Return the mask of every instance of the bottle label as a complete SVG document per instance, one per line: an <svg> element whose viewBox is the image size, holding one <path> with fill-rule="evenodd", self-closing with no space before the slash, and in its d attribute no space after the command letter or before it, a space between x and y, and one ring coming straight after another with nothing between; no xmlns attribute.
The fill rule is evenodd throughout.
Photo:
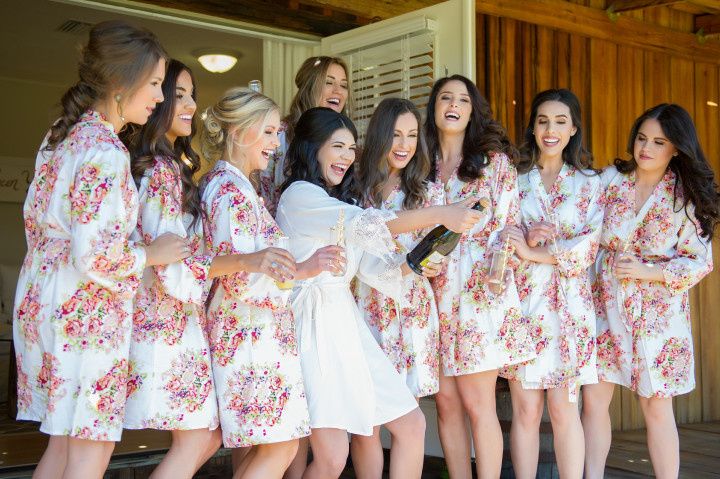
<svg viewBox="0 0 720 479"><path fill-rule="evenodd" d="M421 261L420 265L421 267L425 267L430 263L439 263L443 260L444 256L438 252L437 251L433 251L430 255Z"/></svg>

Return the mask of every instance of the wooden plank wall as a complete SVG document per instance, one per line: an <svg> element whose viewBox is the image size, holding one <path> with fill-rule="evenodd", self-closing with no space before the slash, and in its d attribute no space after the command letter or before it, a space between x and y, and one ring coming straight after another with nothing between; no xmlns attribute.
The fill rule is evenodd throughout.
<svg viewBox="0 0 720 479"><path fill-rule="evenodd" d="M596 166L605 166L624 152L631 123L646 109L661 102L675 102L688 109L696 123L704 150L720 180L720 108L707 105L708 100L720 103L720 67L602 40L580 36L506 18L477 14L478 85L488 99L496 116L509 131L511 137L519 142L533 95L546 88L563 87L573 90L581 100L586 142L594 155ZM714 246L716 270L691 291L693 328L695 343L697 388L691 393L675 399L676 419L681 423L720 420L720 241L715 239ZM644 427L639 404L630 392L618 387L611 408L612 426L620 431ZM664 8L632 13L641 19L677 29L691 28L687 14ZM603 8L603 0L574 0L587 6Z"/></svg>

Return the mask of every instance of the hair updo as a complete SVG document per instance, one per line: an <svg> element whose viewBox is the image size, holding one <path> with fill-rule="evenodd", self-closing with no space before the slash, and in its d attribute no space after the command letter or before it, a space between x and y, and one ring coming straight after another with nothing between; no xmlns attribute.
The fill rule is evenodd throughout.
<svg viewBox="0 0 720 479"><path fill-rule="evenodd" d="M154 34L147 29L135 27L122 21L107 21L95 25L90 31L88 43L82 50L78 69L79 81L65 92L61 100L62 113L59 119L51 128L46 146L46 150L54 150L66 137L81 115L99 101L107 98L112 90L120 90L124 97L132 95L151 73L160 59L167 59L167 55Z"/></svg>
<svg viewBox="0 0 720 479"><path fill-rule="evenodd" d="M201 150L206 160L213 162L218 160L229 151L228 137L236 131L241 132L237 139L242 143L246 131L258 122L266 123L273 112L280 112L277 104L267 96L249 89L236 87L229 90L212 106L208 107L202 115L203 124L200 135Z"/></svg>

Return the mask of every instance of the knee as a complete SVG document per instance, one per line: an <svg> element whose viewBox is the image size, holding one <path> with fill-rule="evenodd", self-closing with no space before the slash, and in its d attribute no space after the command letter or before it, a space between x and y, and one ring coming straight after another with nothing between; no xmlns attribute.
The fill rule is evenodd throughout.
<svg viewBox="0 0 720 479"><path fill-rule="evenodd" d="M579 415L575 405L567 400L556 400L552 401L548 400L548 411L553 425L561 427L571 422L574 417L579 417Z"/></svg>
<svg viewBox="0 0 720 479"><path fill-rule="evenodd" d="M214 455L219 449L222 445L222 433L220 429L216 428L215 430L211 431L207 441L206 454L208 457Z"/></svg>
<svg viewBox="0 0 720 479"><path fill-rule="evenodd" d="M609 409L612 399L614 386L606 383L601 383L582 387L582 407L583 415L598 416L604 416L609 414Z"/></svg>
<svg viewBox="0 0 720 479"><path fill-rule="evenodd" d="M297 440L288 441L287 446L284 451L285 453L284 460L285 458L286 468L290 466L296 455L298 451L299 444L299 440L295 439Z"/></svg>
<svg viewBox="0 0 720 479"><path fill-rule="evenodd" d="M347 451L344 455L341 451L334 451L321 457L313 456L313 462L318 462L321 470L322 469L324 477L339 477L345 468L347 463Z"/></svg>
<svg viewBox="0 0 720 479"><path fill-rule="evenodd" d="M456 390L450 391L445 391L441 390L435 394L435 400L437 411L439 416L446 417L454 415L462 415L462 402L460 397Z"/></svg>
<svg viewBox="0 0 720 479"><path fill-rule="evenodd" d="M516 421L527 427L539 427L542 419L543 409L543 401L519 401L514 403L513 404L513 422Z"/></svg>
<svg viewBox="0 0 720 479"><path fill-rule="evenodd" d="M672 399L668 398L643 398L641 397L639 402L646 422L649 423L657 423L665 421L669 419L674 422L674 415L672 407Z"/></svg>
<svg viewBox="0 0 720 479"><path fill-rule="evenodd" d="M408 428L410 434L414 437L422 438L424 440L425 433L426 429L426 420L424 415L421 410L418 408L411 412L410 415Z"/></svg>

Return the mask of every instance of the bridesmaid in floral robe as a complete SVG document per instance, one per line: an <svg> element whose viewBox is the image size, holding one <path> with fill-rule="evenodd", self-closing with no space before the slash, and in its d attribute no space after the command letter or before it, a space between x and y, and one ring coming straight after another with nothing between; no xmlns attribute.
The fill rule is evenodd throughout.
<svg viewBox="0 0 720 479"><path fill-rule="evenodd" d="M363 204L385 210L398 211L444 204L443 191L439 184L426 182L430 164L422 131L420 113L410 100L389 97L380 103L371 118L365 139L365 145L359 163L358 192ZM427 278L437 275L442 264L431 263L421 276L406 267L404 271L401 298L398 302L362 281L355 280L354 292L359 308L379 345L403 378L413 395L418 398L435 394L439 387L439 333L437 309L432 288ZM383 473L383 455L379 427L375 427L372 436L353 436L351 446L355 473L379 476ZM402 255L406 255L423 237L429 230L418 230L393 236Z"/></svg>
<svg viewBox="0 0 720 479"><path fill-rule="evenodd" d="M511 160L517 153L501 126L493 119L488 103L469 79L459 75L437 80L428 102L425 129L430 153L435 160L430 176L445 188L445 202L453 202L468 198L489 198L492 204L486 217L465 234L449 257L447 267L433 282L439 313L441 374L439 392L436 396L440 439L450 474L453 478L471 478L470 443L467 433L465 414L469 415L476 456L476 469L479 477L499 477L502 460L502 435L495 407L495 386L499 368L533 359L535 353L511 270L493 286L489 285L491 259L495 249L502 255L508 248L499 236L505 226L519 223L519 207L516 172Z"/></svg>
<svg viewBox="0 0 720 479"><path fill-rule="evenodd" d="M288 305L290 290L281 283L313 276L330 267L330 263L321 264L319 259L340 257L336 247L319 251L299 266L281 243L286 239L265 207L249 178L253 172L263 169L278 144L277 134L280 124L277 106L273 101L257 92L236 88L228 91L216 104L205 111L201 142L205 158L219 160L201 182L202 207L205 215L205 245L212 255L236 254L245 257L243 271L221 277L215 281L208 302L207 318L213 373L219 405L219 413L224 446L234 448L252 447L235 470L235 478L280 478L296 454L298 439L310 434L308 410L298 354L294 316Z"/></svg>
<svg viewBox="0 0 720 479"><path fill-rule="evenodd" d="M615 166L603 171L606 194L605 216L599 254L595 266L595 297L598 317L597 334L598 372L600 383L583 387L583 422L586 439L586 478L602 478L612 433L608 411L615 383L627 387L638 395L646 423L650 456L657 477L677 477L679 468L679 445L672 404L672 397L691 391L694 387L694 364L688 291L712 270L711 240L720 216L720 197L713 173L701 149L694 125L688 113L677 104L660 104L644 112L633 125L627 144L630 160L615 160Z"/></svg>
<svg viewBox="0 0 720 479"><path fill-rule="evenodd" d="M506 234L521 260L514 274L524 313L528 318L537 357L529 362L508 367L500 373L509 379L513 406L513 416L510 434L513 469L518 479L536 477L539 448L539 429L544 407L546 389L559 475L563 477L581 477L584 463L584 441L577 401L580 385L597 382L595 354L595 314L591 292L590 269L596 258L603 217L602 196L604 189L598 172L591 169L592 156L583 149L580 106L576 96L567 89L541 91L534 99L518 165L521 215L522 224L506 228Z"/></svg>
<svg viewBox="0 0 720 479"><path fill-rule="evenodd" d="M98 478L103 475L116 441L120 440L126 399L133 391L127 384L139 379L128 359L132 319L132 300L146 266L173 263L188 255L186 241L174 235L163 236L147 246L128 240L137 222L138 198L132 179L128 152L116 133L128 123L144 124L155 106L163 100L161 85L165 70L165 54L154 35L121 22L102 22L93 28L79 68L79 81L63 95L61 117L54 123L37 156L35 174L23 209L28 250L18 282L14 315L14 338L18 368L18 419L41 422L40 430L51 436L47 448L35 472L40 477L71 477Z"/></svg>
<svg viewBox="0 0 720 479"><path fill-rule="evenodd" d="M195 99L196 91L192 74L186 66L176 60L170 60L163 85L165 100L156 110L143 128L128 135L131 146L133 173L139 182L140 216L133 238L147 243L163 233L170 232L187 237L193 254L181 262L145 270L142 283L136 296L130 357L141 380L130 384L136 391L129 397L124 425L129 429L155 429L172 431L172 447L153 473L154 477L191 477L221 444L216 396L212 376L209 345L205 331L205 302L212 278L242 270L244 258L240 255L211 256L205 252L199 191L193 180L193 175L200 167L200 159L191 146L194 130Z"/></svg>

